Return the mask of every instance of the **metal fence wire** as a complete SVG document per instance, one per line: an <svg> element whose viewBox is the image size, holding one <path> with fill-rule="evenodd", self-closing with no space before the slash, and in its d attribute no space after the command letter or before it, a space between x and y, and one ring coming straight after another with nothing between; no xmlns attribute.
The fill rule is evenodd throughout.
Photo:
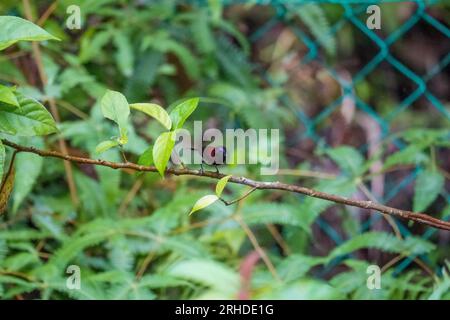
<svg viewBox="0 0 450 320"><path fill-rule="evenodd" d="M305 54L300 57L298 64L302 66L312 66L324 70L339 84L341 92L339 97L327 105L322 107L320 112L311 116L304 111L304 107L287 95L282 96L279 100L280 105L293 111L296 115L299 124L303 129L301 139L310 139L316 142L321 142L319 128L327 122L335 111L344 106L346 99L350 99L356 108L377 123L381 131L381 139L393 133L398 121L407 110L416 112L419 104L427 106L426 112L440 121L438 126L448 127L450 123L450 116L448 96L438 97L430 84L437 75L447 73L450 60L450 28L428 13L441 4L437 1L353 1L349 0L321 1L292 0L238 1L229 0L221 2L227 6L254 4L272 12L250 37L251 44L255 44L279 26L290 29L300 44L306 49ZM395 52L394 47L402 46L402 41L414 35L415 29L419 25L432 33L435 38L441 39L443 49L438 60L421 69L411 67L407 61L402 61ZM338 61L342 57L329 58L330 54L344 41L350 41L342 37L341 31L349 28L358 41L369 42L373 50L364 53L368 60L346 73L341 72ZM377 99L365 99L364 94L364 86L380 85L371 82L375 73L388 84L393 73L407 88L402 90L401 100L383 109L379 104ZM301 26L292 19L292 12L304 10L314 10L326 13L330 7L339 7L340 15L331 22L321 34L316 34ZM386 181L385 195L376 200L382 203L387 203L413 182L422 169L419 165L413 172L399 183ZM381 30L369 29L366 22L369 15L366 11L369 5L378 5L381 10ZM319 218L316 222L320 229L338 245L343 241L333 227L323 219ZM393 8L403 6L408 13L403 20L392 23L392 17L386 17L382 14ZM263 67L251 63L253 70L269 83L276 84L276 79ZM395 272L399 273L411 264L415 256L410 256L397 265ZM402 221L396 220L396 224L404 237L408 237L410 233ZM381 219L381 215L377 215L375 219L371 219L361 228L360 232L367 231L377 219ZM425 239L431 237L437 230L429 228L421 235ZM419 47L416 52L411 53L425 58L424 47ZM450 204L450 194L444 190L441 194ZM401 141L394 138L393 141L398 148L404 147ZM384 31L383 23L390 23L389 32ZM367 144L358 147L363 151L367 150ZM429 261L427 256L420 256L425 261ZM352 52L347 59L352 60ZM445 216L444 220L449 220L450 216ZM340 261L335 261L331 268ZM322 21L316 21L319 26Z"/></svg>

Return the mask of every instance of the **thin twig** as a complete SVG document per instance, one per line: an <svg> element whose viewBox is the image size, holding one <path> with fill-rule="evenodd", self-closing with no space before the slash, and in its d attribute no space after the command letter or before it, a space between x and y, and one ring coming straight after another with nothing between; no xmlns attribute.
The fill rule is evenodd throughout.
<svg viewBox="0 0 450 320"><path fill-rule="evenodd" d="M444 221L422 213L416 213L387 206L371 201L355 200L340 196L327 193L304 187L280 182L266 182L253 180L245 177L233 176L227 182L246 185L259 190L281 190L300 194L337 203L361 208L374 210L383 213L405 219L410 220L440 229L450 231L450 222ZM52 157L78 163L96 165L109 167L115 169L127 169L144 172L157 172L156 167L140 165L131 162L123 163L112 162L99 159L93 159L73 156L54 151L48 151L26 146L19 145L3 138L3 143L10 147L23 152L30 152L45 157ZM168 168L165 173L180 176L187 175L192 176L205 177L213 179L222 179L225 175L217 172L207 171L192 170L185 168Z"/></svg>
<svg viewBox="0 0 450 320"><path fill-rule="evenodd" d="M264 250L259 244L257 239L255 235L249 227L243 220L240 216L236 216L235 219L240 225L241 226L248 237L253 246L258 253L270 272L276 281L281 281L281 279L278 274L274 266L268 256Z"/></svg>
<svg viewBox="0 0 450 320"><path fill-rule="evenodd" d="M219 199L224 203L224 204L228 206L240 201L247 197L258 188L254 187L252 188L240 197L236 199L231 201L227 201L222 198Z"/></svg>

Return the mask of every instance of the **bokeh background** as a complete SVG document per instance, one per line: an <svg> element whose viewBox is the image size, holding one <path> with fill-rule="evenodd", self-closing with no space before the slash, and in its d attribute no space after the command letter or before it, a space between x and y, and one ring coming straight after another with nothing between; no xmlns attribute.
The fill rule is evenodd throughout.
<svg viewBox="0 0 450 320"><path fill-rule="evenodd" d="M33 20L63 41L41 44L43 66L48 79L43 84L29 43L21 43L0 53L0 82L17 85L21 91L45 103L54 98L61 116L59 136L17 140L21 143L58 150L57 137L64 137L71 154L96 158L95 145L115 134L113 125L102 117L98 101L107 88L122 92L130 102L155 102L166 108L183 97L201 97L201 103L185 127L192 128L192 120L202 120L206 128L278 128L281 135L281 168L277 176L259 177L259 165L221 167L223 173L302 185L357 199L371 200L402 209L420 211L445 220L450 219L450 5L444 1L393 2L371 1L121 1L117 0L77 1L1 1L0 14L25 17L28 4ZM63 162L28 154L18 154L14 192L6 214L0 215L0 296L7 299L188 299L207 298L230 299L450 299L449 233L360 209L279 191L258 191L232 207L217 203L193 215L187 216L196 199L214 191L215 181L185 177L165 177L84 165L72 165L78 205L69 191ZM161 125L144 115L133 114L126 152L128 160L136 162L162 131ZM67 266L78 265L82 271L82 290L66 288ZM79 4L82 20L82 30L66 29L67 7ZM366 286L368 265L378 265L382 270L381 290L371 290ZM381 30L368 30L366 7L376 3L381 9ZM245 194L246 187L228 184L224 197L230 200ZM121 162L118 150L110 150L101 157Z"/></svg>

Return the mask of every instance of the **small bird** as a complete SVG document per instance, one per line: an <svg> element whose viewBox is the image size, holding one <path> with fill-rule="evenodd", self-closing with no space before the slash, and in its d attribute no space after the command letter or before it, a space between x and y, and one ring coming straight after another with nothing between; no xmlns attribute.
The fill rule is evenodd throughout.
<svg viewBox="0 0 450 320"><path fill-rule="evenodd" d="M223 146L215 146L207 145L202 147L202 157L201 170L199 170L203 173L204 171L203 164L214 166L216 170L216 173L220 173L219 172L218 166L226 164L227 156L227 152L225 147ZM197 149L193 148L191 149L197 151Z"/></svg>

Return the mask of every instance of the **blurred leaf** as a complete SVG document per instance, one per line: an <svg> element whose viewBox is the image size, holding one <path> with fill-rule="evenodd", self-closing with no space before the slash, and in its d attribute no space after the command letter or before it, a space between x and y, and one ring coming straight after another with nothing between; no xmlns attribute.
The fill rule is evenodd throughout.
<svg viewBox="0 0 450 320"><path fill-rule="evenodd" d="M20 107L19 102L18 102L16 97L12 88L1 85L0 86L0 102L4 102L4 103L12 105L18 107Z"/></svg>
<svg viewBox="0 0 450 320"><path fill-rule="evenodd" d="M167 273L172 276L200 283L221 292L227 293L230 295L236 295L239 289L239 275L225 265L218 262L209 260L196 259L194 260L181 261L170 267Z"/></svg>
<svg viewBox="0 0 450 320"><path fill-rule="evenodd" d="M419 164L427 161L428 157L422 152L426 147L426 145L420 144L411 144L403 149L389 156L386 160L384 164L385 169L389 168L395 165L414 164Z"/></svg>
<svg viewBox="0 0 450 320"><path fill-rule="evenodd" d="M101 142L96 146L95 151L95 152L99 154L104 152L110 149L119 145L119 142L116 140L107 140L102 142Z"/></svg>
<svg viewBox="0 0 450 320"><path fill-rule="evenodd" d="M443 175L436 170L427 169L420 172L416 181L415 188L413 203L413 210L417 212L421 212L425 210L437 197L442 189L444 185L445 180Z"/></svg>
<svg viewBox="0 0 450 320"><path fill-rule="evenodd" d="M209 53L213 51L215 46L215 42L208 22L209 18L209 14L206 9L202 9L198 11L193 16L191 27L191 31L192 35L195 40L194 41L200 52L205 53Z"/></svg>
<svg viewBox="0 0 450 320"><path fill-rule="evenodd" d="M220 198L225 187L228 181L231 177L231 175L227 175L219 180L216 185L216 196Z"/></svg>
<svg viewBox="0 0 450 320"><path fill-rule="evenodd" d="M130 41L130 37L122 32L116 31L114 34L113 40L117 48L117 53L115 54L116 62L118 65L120 70L124 76L129 77L133 74L134 59L134 55L133 48Z"/></svg>
<svg viewBox="0 0 450 320"><path fill-rule="evenodd" d="M10 46L19 41L33 41L56 40L60 40L53 36L43 29L29 21L19 17L11 16L0 16L0 51Z"/></svg>
<svg viewBox="0 0 450 320"><path fill-rule="evenodd" d="M16 170L15 181L15 186L13 194L13 205L12 209L13 213L15 213L23 201L31 191L39 176L41 172L44 160L44 158L32 153L19 153L16 157L15 166Z"/></svg>
<svg viewBox="0 0 450 320"><path fill-rule="evenodd" d="M85 33L84 33L81 39L81 46L79 55L79 59L81 63L85 63L96 57L101 56L101 49L109 42L112 35L110 30L96 32L96 29L90 29Z"/></svg>
<svg viewBox="0 0 450 320"><path fill-rule="evenodd" d="M163 132L157 139L153 147L153 151L152 152L155 165L158 171L163 178L164 173L172 152L173 148L175 144L175 132Z"/></svg>
<svg viewBox="0 0 450 320"><path fill-rule="evenodd" d="M287 257L281 261L277 268L278 274L282 277L283 281L288 282L299 279L305 276L308 271L315 266L324 263L325 259L322 257L305 256L300 254L292 254Z"/></svg>
<svg viewBox="0 0 450 320"><path fill-rule="evenodd" d="M448 140L450 137L450 130L443 130L423 128L417 128L415 129L411 129L404 131L401 135L404 139L410 143L429 146L437 143L441 140L444 139Z"/></svg>
<svg viewBox="0 0 450 320"><path fill-rule="evenodd" d="M344 297L338 290L327 284L321 281L316 280L312 279L302 279L293 283L280 286L269 291L269 292L258 298L267 299L297 300L334 300L343 299Z"/></svg>
<svg viewBox="0 0 450 320"><path fill-rule="evenodd" d="M130 104L130 108L133 109L138 110L154 118L160 122L167 130L171 130L172 123L171 119L169 115L166 111L165 109L158 105L153 103L137 103L133 104Z"/></svg>
<svg viewBox="0 0 450 320"><path fill-rule="evenodd" d="M326 153L330 156L333 161L337 163L340 168L354 176L357 176L363 173L364 168L363 166L364 162L364 158L362 156L355 148L347 146L342 146L335 148L331 149L327 149Z"/></svg>
<svg viewBox="0 0 450 320"><path fill-rule="evenodd" d="M215 202L219 199L217 195L207 195L197 200L197 201L194 205L189 214L190 215L197 211L198 211L207 207Z"/></svg>
<svg viewBox="0 0 450 320"><path fill-rule="evenodd" d="M368 232L356 236L337 247L328 255L327 260L330 261L335 258L363 248L372 248L391 253L395 253L409 255L420 255L431 251L435 249L435 245L421 238L410 236L403 240L398 238L393 235L381 232Z"/></svg>
<svg viewBox="0 0 450 320"><path fill-rule="evenodd" d="M265 202L263 203L259 203L249 204L243 207L242 212L242 217L245 222L250 225L275 224L279 224L285 226L294 226L299 227L308 232L310 231L310 227L304 216L305 213L300 205L300 207L285 203L269 203Z"/></svg>
<svg viewBox="0 0 450 320"><path fill-rule="evenodd" d="M329 54L335 54L336 50L336 41L333 35L334 35L327 19L326 14L322 7L318 4L314 3L306 3L301 6L296 12L302 21L307 25L311 32L315 37L318 42L324 47Z"/></svg>

